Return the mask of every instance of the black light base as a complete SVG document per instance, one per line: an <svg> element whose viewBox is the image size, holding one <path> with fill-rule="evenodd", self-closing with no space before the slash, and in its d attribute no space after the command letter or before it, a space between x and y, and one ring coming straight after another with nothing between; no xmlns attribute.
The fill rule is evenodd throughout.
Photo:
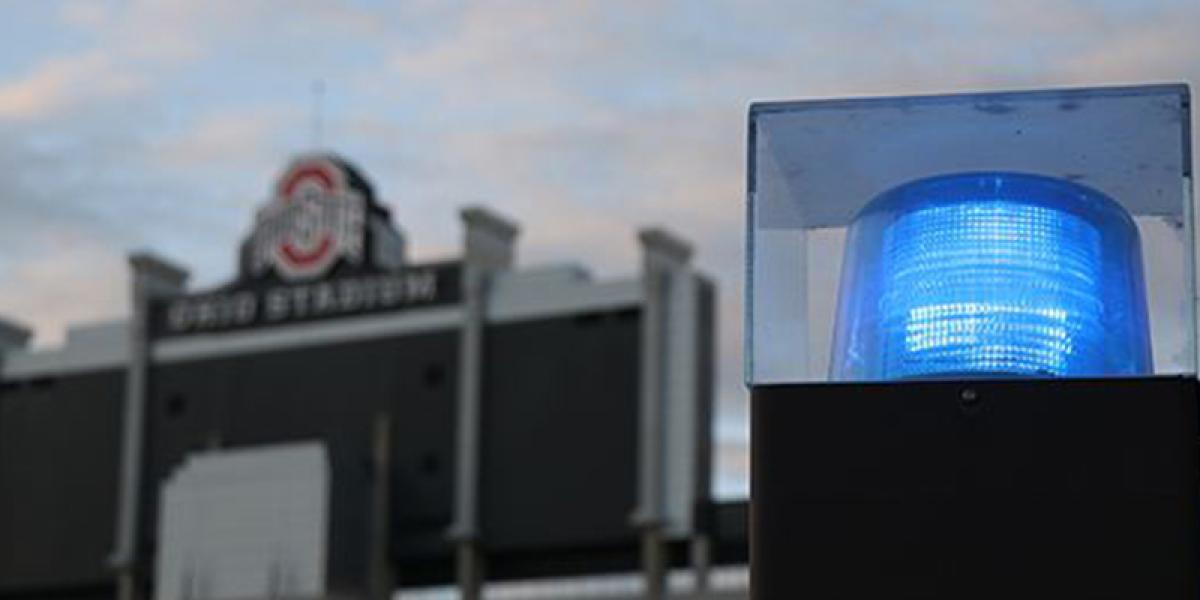
<svg viewBox="0 0 1200 600"><path fill-rule="evenodd" d="M1013 599L1017 598L1166 600L1195 599L1200 592L1200 462L1198 458L1197 382L1191 378L1149 377L1120 379L947 381L876 384L805 384L755 387L752 392L751 584L753 600Z"/></svg>

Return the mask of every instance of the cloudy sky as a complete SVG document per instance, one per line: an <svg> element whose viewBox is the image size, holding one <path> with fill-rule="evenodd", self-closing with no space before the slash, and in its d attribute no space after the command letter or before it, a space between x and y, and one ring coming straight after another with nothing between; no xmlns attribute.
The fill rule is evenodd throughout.
<svg viewBox="0 0 1200 600"><path fill-rule="evenodd" d="M463 2L169 1L39 2L7 4L0 24L0 313L35 327L39 345L57 343L69 323L122 316L126 310L126 252L147 247L190 265L196 286L215 284L233 275L236 245L288 154L312 149L313 81L325 81L323 143L364 167L412 241L417 259L447 256L458 246L457 206L482 202L522 222L521 262L527 265L578 258L601 277L635 272L637 226L664 224L696 242L698 265L718 278L721 287L720 492L744 494L746 417L740 362L745 110L750 100L1168 81L1200 81L1200 3L1195 0L801 1L783 3L685 0Z"/></svg>

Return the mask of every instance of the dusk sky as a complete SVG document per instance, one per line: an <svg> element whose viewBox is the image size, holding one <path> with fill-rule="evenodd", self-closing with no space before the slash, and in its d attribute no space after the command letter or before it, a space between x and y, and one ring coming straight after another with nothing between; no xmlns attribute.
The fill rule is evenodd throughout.
<svg viewBox="0 0 1200 600"><path fill-rule="evenodd" d="M233 276L236 247L289 155L313 149L313 82L324 81L323 146L362 166L408 236L416 260L449 256L459 247L458 207L484 204L522 223L518 260L524 265L578 260L600 277L634 274L638 268L637 228L662 224L695 242L697 266L716 277L720 287L720 494L746 493L746 410L741 373L741 309L746 107L753 100L1200 80L1200 0L1134 1L754 1L456 2L441 0L342 3L293 1L34 2L6 4L0 33L0 314L35 328L37 345L58 344L67 324L125 316L128 303L127 252L145 247L189 266L195 287L212 286Z"/></svg>

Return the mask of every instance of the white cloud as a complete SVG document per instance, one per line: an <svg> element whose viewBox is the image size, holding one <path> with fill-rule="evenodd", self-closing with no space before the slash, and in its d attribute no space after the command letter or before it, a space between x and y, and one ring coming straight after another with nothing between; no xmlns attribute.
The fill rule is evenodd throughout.
<svg viewBox="0 0 1200 600"><path fill-rule="evenodd" d="M104 54L89 52L74 56L47 59L21 78L6 82L0 82L0 121L7 120L27 121L48 118L93 102L126 96L143 89L144 81L136 74L120 71Z"/></svg>

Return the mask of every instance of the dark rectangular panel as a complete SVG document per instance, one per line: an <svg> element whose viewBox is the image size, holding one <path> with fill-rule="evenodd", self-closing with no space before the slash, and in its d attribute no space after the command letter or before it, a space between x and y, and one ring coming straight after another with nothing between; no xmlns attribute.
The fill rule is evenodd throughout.
<svg viewBox="0 0 1200 600"><path fill-rule="evenodd" d="M630 520L635 505L640 340L640 310L590 313L552 319L488 326L485 337L481 506L485 546L490 552L563 551L632 544L636 538ZM489 573L495 575L502 557L495 556Z"/></svg>
<svg viewBox="0 0 1200 600"><path fill-rule="evenodd" d="M694 367L697 412L696 437L698 475L696 481L695 496L698 500L694 522L697 531L706 531L705 512L710 504L713 492L715 418L716 373L718 357L717 322L717 287L708 278L698 277L697 308L694 325L697 333L697 355Z"/></svg>
<svg viewBox="0 0 1200 600"><path fill-rule="evenodd" d="M111 578L101 584L74 587L52 586L44 588L28 589L17 592L0 591L0 599L7 600L116 600L115 578Z"/></svg>
<svg viewBox="0 0 1200 600"><path fill-rule="evenodd" d="M1114 598L1143 600L1195 598L1197 591L1198 489L1196 381L1179 378L946 382L764 386L753 390L752 562L754 596L757 600L919 598L937 599Z"/></svg>
<svg viewBox="0 0 1200 600"><path fill-rule="evenodd" d="M710 521L708 530L713 541L713 562L717 564L745 564L748 560L749 550L747 536L749 525L749 503L744 500L731 500L711 503L705 510Z"/></svg>
<svg viewBox="0 0 1200 600"><path fill-rule="evenodd" d="M51 587L107 585L113 578L106 561L112 550L117 489L124 373L117 370L21 381L7 381L0 391L0 595Z"/></svg>

